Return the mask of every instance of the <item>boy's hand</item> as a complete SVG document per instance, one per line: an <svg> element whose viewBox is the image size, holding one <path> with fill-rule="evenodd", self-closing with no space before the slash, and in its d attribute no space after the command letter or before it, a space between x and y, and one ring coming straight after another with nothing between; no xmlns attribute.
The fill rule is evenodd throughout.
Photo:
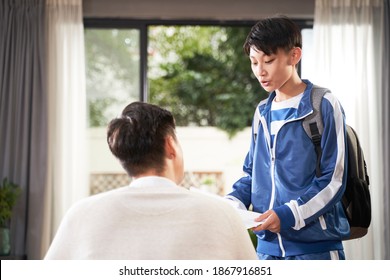
<svg viewBox="0 0 390 280"><path fill-rule="evenodd" d="M262 214L257 218L254 220L259 222L264 221L265 222L256 227L251 229L254 231L268 230L272 232L276 233L280 232L280 220L276 213L272 210L268 210Z"/></svg>

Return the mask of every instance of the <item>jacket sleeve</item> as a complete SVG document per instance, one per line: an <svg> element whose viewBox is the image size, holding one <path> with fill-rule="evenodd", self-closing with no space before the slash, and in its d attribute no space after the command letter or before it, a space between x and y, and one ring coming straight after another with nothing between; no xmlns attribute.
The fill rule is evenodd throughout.
<svg viewBox="0 0 390 280"><path fill-rule="evenodd" d="M331 209L334 205L340 201L345 190L346 182L346 140L345 119L344 112L338 100L331 93L327 93L324 98L321 104L321 108L324 128L321 141L322 154L320 167L322 176L314 178L311 185L303 195L281 206L274 209L281 221L281 229L285 229L292 227L298 230L319 217Z"/></svg>
<svg viewBox="0 0 390 280"><path fill-rule="evenodd" d="M250 147L248 152L245 158L243 166L243 172L246 174L233 184L233 191L226 196L228 198L233 197L234 200L237 199L244 204L247 210L251 204L252 175L253 161L253 157L254 141L253 124L252 126L252 134Z"/></svg>

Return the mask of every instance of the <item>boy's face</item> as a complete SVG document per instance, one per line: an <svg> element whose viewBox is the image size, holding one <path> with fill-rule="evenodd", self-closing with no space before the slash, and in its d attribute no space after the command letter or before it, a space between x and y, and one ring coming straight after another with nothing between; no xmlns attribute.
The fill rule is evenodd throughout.
<svg viewBox="0 0 390 280"><path fill-rule="evenodd" d="M292 77L295 71L295 62L294 58L293 53L295 49L293 49L287 53L283 49L278 49L277 53L268 56L263 52L251 47L249 56L251 63L251 69L263 88L268 92L281 89Z"/></svg>

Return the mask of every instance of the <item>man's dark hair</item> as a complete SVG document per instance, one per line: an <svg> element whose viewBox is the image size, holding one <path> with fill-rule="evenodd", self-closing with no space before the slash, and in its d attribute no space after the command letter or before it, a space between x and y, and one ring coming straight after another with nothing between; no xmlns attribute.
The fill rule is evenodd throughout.
<svg viewBox="0 0 390 280"><path fill-rule="evenodd" d="M165 149L165 138L170 135L176 140L175 131L175 123L174 118L170 112L155 105L141 102L134 102L125 107L120 116L109 123L107 131L107 141L110 149L113 155L118 158L123 167L130 176L137 176L148 170L154 169L158 174L164 170Z"/></svg>
<svg viewBox="0 0 390 280"><path fill-rule="evenodd" d="M302 38L300 29L296 23L287 17L283 16L277 16L258 21L251 29L247 37L243 47L246 54L249 55L251 47L263 52L267 55L276 54L279 48L287 52L296 47L302 48Z"/></svg>

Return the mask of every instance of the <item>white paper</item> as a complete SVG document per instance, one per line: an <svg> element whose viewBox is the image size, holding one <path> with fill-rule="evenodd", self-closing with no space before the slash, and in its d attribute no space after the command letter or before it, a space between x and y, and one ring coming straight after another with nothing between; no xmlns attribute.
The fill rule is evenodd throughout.
<svg viewBox="0 0 390 280"><path fill-rule="evenodd" d="M238 211L238 212L244 223L244 224L246 227L248 229L256 227L261 224L265 222L263 221L258 222L254 220L261 215L260 213L246 210L238 209L235 210Z"/></svg>

